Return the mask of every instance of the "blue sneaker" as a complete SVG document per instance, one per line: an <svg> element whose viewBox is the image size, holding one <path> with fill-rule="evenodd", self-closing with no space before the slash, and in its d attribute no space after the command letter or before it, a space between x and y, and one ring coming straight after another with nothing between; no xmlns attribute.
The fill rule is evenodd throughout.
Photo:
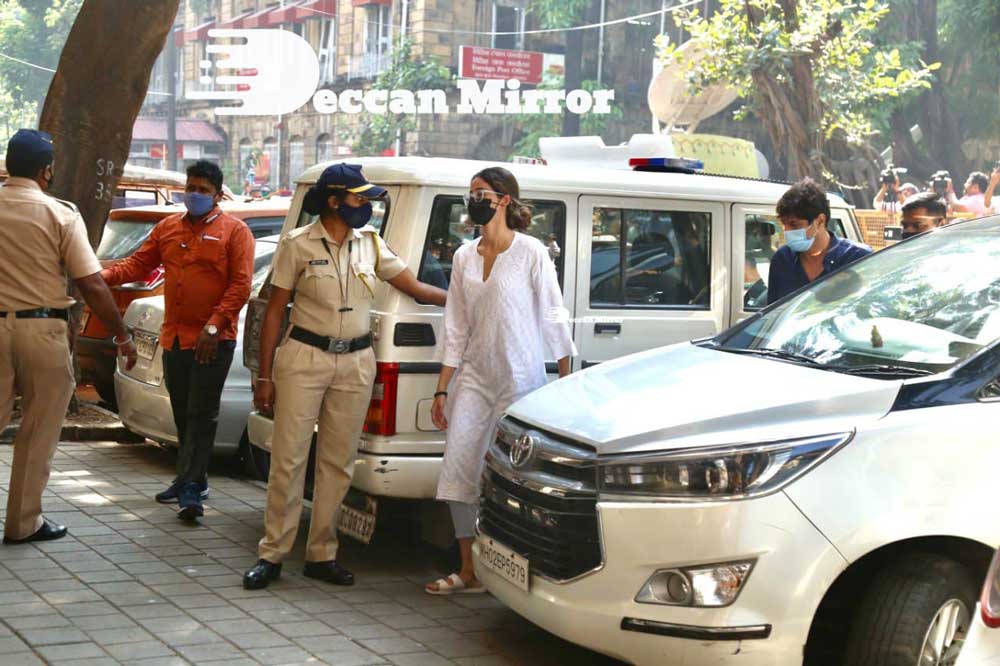
<svg viewBox="0 0 1000 666"><path fill-rule="evenodd" d="M178 502L178 494L180 486L179 482L174 482L165 490L155 495L155 499L158 503L171 504ZM202 501L209 499L209 487L207 481L202 484L198 484L200 492L200 497Z"/></svg>
<svg viewBox="0 0 1000 666"><path fill-rule="evenodd" d="M200 495L200 488L198 482L187 482L179 488L178 493L179 510L178 517L183 520L192 521L204 515L204 511Z"/></svg>

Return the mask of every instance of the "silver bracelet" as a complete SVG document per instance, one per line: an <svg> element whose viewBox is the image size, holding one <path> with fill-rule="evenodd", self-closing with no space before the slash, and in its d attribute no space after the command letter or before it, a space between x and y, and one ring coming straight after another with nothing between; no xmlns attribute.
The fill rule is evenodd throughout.
<svg viewBox="0 0 1000 666"><path fill-rule="evenodd" d="M130 333L125 340L119 342L117 336L114 336L112 340L115 345L119 347L126 345L133 342L133 337Z"/></svg>
<svg viewBox="0 0 1000 666"><path fill-rule="evenodd" d="M259 377L258 377L256 381L258 382L262 382L273 383L273 380L269 378Z"/></svg>

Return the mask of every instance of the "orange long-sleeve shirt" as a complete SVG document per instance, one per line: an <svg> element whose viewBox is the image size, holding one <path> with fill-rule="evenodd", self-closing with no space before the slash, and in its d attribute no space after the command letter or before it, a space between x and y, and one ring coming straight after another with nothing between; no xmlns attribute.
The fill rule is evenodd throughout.
<svg viewBox="0 0 1000 666"><path fill-rule="evenodd" d="M106 270L105 279L111 286L143 279L161 263L165 268L165 311L160 343L165 350L173 347L175 338L179 339L180 349L193 349L202 330L208 323L218 326L221 340L235 340L238 332L239 312L249 299L254 263L254 237L243 221L216 208L201 222L193 223L186 214L179 213L165 218L154 227L150 236L137 252Z"/></svg>

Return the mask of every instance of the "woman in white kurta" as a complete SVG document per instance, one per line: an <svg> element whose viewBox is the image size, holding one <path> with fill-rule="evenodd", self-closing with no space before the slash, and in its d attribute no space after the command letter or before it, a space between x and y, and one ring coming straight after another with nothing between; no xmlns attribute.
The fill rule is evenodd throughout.
<svg viewBox="0 0 1000 666"><path fill-rule="evenodd" d="M432 413L435 425L446 432L446 447L436 497L449 503L462 558L462 570L425 587L430 594L473 593L484 591L473 570L471 548L485 454L495 434L495 425L502 412L511 404L546 383L545 357L558 359L560 377L569 373L569 358L576 353L566 317L556 271L547 248L538 240L521 232L531 223L530 210L519 201L519 188L513 175L503 168L489 168L473 177L466 200L471 223L482 227L482 237L460 248L454 255L445 316L444 356Z"/></svg>

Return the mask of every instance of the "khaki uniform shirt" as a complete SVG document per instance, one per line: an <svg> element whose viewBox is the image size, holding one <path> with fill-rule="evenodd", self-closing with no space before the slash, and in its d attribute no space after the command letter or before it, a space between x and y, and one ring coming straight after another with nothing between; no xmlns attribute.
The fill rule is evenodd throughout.
<svg viewBox="0 0 1000 666"><path fill-rule="evenodd" d="M54 198L44 193L34 180L12 177L0 189L0 297L0 311L17 311L41 308L68 308L75 302L67 293L66 274L74 280L101 272L101 266L89 242L84 220L74 205Z"/></svg>
<svg viewBox="0 0 1000 666"><path fill-rule="evenodd" d="M374 228L367 227L349 232L346 243L338 245L330 237L321 223L317 222L290 232L280 243L273 262L271 285L296 292L290 319L291 323L316 334L339 339L350 339L366 335L370 330L370 308L376 285L376 278L387 281L397 277L406 267L405 263L387 247ZM325 239L329 253L323 243Z"/></svg>

